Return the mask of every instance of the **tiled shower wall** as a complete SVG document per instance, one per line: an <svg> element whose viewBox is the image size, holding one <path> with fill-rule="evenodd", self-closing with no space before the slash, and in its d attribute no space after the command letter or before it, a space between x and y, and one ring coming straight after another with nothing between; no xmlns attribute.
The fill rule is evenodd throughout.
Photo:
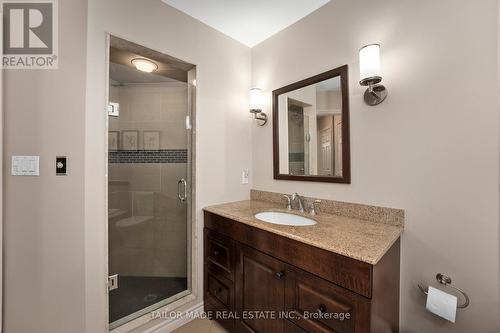
<svg viewBox="0 0 500 333"><path fill-rule="evenodd" d="M130 130L139 131L138 152L124 151L110 152L109 161L109 239L110 273L131 276L154 276L187 277L187 227L186 204L179 201L177 197L177 183L180 178L187 178L187 138L185 124L185 119L187 108L187 85L183 83L168 83L164 84L115 86L110 86L110 101L120 103L120 117L109 117L109 131L123 131ZM143 131L160 131L160 151L143 151Z"/></svg>

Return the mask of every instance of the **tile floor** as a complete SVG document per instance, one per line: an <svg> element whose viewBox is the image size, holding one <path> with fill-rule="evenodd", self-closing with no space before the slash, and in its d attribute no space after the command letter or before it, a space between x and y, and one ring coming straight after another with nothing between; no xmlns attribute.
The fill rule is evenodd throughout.
<svg viewBox="0 0 500 333"><path fill-rule="evenodd" d="M229 333L213 320L203 319L196 319L172 332L175 333Z"/></svg>

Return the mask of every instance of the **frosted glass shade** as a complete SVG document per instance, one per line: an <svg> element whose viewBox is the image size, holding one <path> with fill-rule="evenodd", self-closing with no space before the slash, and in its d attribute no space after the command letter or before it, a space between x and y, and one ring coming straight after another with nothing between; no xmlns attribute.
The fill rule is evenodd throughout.
<svg viewBox="0 0 500 333"><path fill-rule="evenodd" d="M377 83L381 81L380 58L380 44L371 44L361 48L359 52L360 70L360 81L361 85L366 84L370 81L373 83Z"/></svg>
<svg viewBox="0 0 500 333"><path fill-rule="evenodd" d="M261 111L263 107L263 97L262 90L258 88L252 88L250 91L250 110L257 110Z"/></svg>
<svg viewBox="0 0 500 333"><path fill-rule="evenodd" d="M140 58L136 58L131 61L131 62L136 68L138 70L144 72L150 73L155 71L159 68L158 67L154 62L147 59Z"/></svg>

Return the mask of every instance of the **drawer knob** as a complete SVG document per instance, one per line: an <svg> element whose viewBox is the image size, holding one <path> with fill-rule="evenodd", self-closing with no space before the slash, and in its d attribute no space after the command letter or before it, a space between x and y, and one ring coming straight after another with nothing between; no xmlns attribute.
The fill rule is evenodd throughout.
<svg viewBox="0 0 500 333"><path fill-rule="evenodd" d="M214 250L213 255L214 253L214 257L215 255L216 257L221 255L221 251L217 250Z"/></svg>
<svg viewBox="0 0 500 333"><path fill-rule="evenodd" d="M318 313L320 314L324 314L326 311L326 305L325 307L322 303L317 310Z"/></svg>
<svg viewBox="0 0 500 333"><path fill-rule="evenodd" d="M278 279L282 279L285 275L286 274L282 271L278 271L280 272L276 272L276 274L275 274Z"/></svg>
<svg viewBox="0 0 500 333"><path fill-rule="evenodd" d="M214 295L217 295L222 292L222 288L218 287L220 288L215 289L214 291Z"/></svg>

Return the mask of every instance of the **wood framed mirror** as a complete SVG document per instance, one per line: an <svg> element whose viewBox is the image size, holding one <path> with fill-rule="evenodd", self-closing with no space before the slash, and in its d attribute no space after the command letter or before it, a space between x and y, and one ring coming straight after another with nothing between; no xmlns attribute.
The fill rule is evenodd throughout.
<svg viewBox="0 0 500 333"><path fill-rule="evenodd" d="M274 179L304 181L340 183L350 184L351 180L350 165L349 105L348 80L348 66L345 65L334 69L294 83L273 91L273 137Z"/></svg>

